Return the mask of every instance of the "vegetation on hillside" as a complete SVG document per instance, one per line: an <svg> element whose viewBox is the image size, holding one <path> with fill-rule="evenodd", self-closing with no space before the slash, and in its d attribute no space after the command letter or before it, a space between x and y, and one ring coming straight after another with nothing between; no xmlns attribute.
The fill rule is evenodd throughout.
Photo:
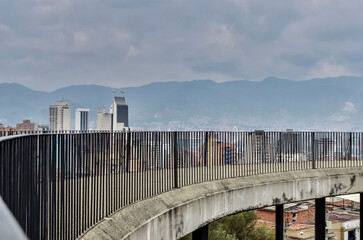
<svg viewBox="0 0 363 240"><path fill-rule="evenodd" d="M268 228L264 225L258 226L256 225L257 215L256 211L248 211L240 213L230 216L228 216L212 223L209 226L209 239L212 240L271 240L275 239L275 234L274 230ZM190 234L180 240L192 240L192 235Z"/></svg>

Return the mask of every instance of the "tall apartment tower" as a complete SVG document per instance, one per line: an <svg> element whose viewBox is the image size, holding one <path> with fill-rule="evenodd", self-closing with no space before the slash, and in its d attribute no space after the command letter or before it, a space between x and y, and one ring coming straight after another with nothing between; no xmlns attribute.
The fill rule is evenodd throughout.
<svg viewBox="0 0 363 240"><path fill-rule="evenodd" d="M104 131L111 131L112 129L112 114L106 112L105 108L98 108L97 111L97 130Z"/></svg>
<svg viewBox="0 0 363 240"><path fill-rule="evenodd" d="M78 108L76 109L75 118L75 130L82 131L88 131L89 129L89 128L90 110L86 108Z"/></svg>
<svg viewBox="0 0 363 240"><path fill-rule="evenodd" d="M50 105L49 120L49 129L52 130L56 131L65 130L71 130L70 122L71 118L71 111L70 107L69 102L68 100L63 100L59 101L56 101L56 105Z"/></svg>
<svg viewBox="0 0 363 240"><path fill-rule="evenodd" d="M128 121L128 106L126 103L125 97L114 97L114 100L112 104L111 109L113 115L112 130L116 131L128 129L129 126Z"/></svg>
<svg viewBox="0 0 363 240"><path fill-rule="evenodd" d="M244 143L244 161L250 163L260 163L269 162L270 160L270 156L274 156L272 154L272 147L270 143L269 136L265 134L266 133L262 130L256 130L253 132L249 133L245 136Z"/></svg>

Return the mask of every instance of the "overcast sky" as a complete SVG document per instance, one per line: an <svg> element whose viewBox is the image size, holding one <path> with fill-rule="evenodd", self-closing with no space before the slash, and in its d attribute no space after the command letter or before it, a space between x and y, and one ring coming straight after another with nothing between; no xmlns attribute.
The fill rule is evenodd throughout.
<svg viewBox="0 0 363 240"><path fill-rule="evenodd" d="M16 82L38 90L52 90L59 87L77 84L97 84L115 87L137 86L157 81L187 81L195 79L211 79L219 82L244 79L257 81L269 76L300 80L313 78L346 75L363 76L363 2L359 0L192 0L61 0L54 1L44 0L0 0L0 82Z"/></svg>

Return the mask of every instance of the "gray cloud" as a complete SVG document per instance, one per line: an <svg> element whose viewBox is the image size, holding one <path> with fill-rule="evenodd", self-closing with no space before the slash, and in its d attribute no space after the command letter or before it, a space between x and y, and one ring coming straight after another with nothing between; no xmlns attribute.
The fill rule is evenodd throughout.
<svg viewBox="0 0 363 240"><path fill-rule="evenodd" d="M360 12L363 6L362 1L354 0L349 2L338 0L308 0L304 1L290 0L275 1L259 0L207 0L194 1L170 0L142 0L138 1L124 0L106 0L102 1L88 0L73 1L69 0L48 1L42 0L5 0L0 2L0 82L18 82L37 89L51 89L71 84L94 83L117 87L140 85L153 81L182 81L196 79L212 79L218 81L241 79L258 80L270 75L294 79L302 79L343 75L363 75L363 49L361 45L363 38L363 16Z"/></svg>

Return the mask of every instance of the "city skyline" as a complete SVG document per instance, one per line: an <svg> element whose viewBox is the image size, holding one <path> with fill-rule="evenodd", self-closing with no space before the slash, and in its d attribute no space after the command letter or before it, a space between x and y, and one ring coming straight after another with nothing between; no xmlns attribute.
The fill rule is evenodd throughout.
<svg viewBox="0 0 363 240"><path fill-rule="evenodd" d="M186 130L251 130L259 129L270 130L282 130L290 128L305 131L362 131L363 78L345 77L322 79L316 79L308 81L294 81L271 77L259 82L241 81L235 81L220 83L206 80L202 81L155 83L139 87L118 89L94 85L74 85L51 92L35 91L16 84L0 84L0 109L2 113L0 121L7 125L14 125L25 118L40 123L48 123L48 104L61 99L69 99L72 109L81 108L90 108L90 127L96 130L97 114L97 108L104 107L108 109L115 96L125 96L130 105L129 114L130 125L135 129Z"/></svg>
<svg viewBox="0 0 363 240"><path fill-rule="evenodd" d="M257 239L274 240L348 240L363 239L363 47L363 2L358 0L345 1L341 0L223 0L194 1L190 0L76 0L0 0L0 223L0 239L69 239L228 240Z"/></svg>

